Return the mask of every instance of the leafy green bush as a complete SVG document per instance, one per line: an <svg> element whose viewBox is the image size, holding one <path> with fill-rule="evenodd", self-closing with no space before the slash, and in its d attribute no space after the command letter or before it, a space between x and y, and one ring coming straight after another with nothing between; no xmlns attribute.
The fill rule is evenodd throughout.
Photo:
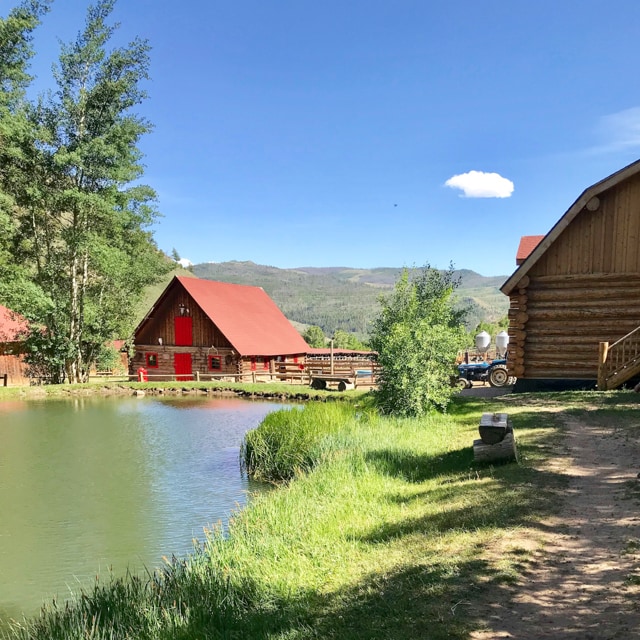
<svg viewBox="0 0 640 640"><path fill-rule="evenodd" d="M374 324L370 342L373 350L377 351L380 368L378 388L375 393L378 406L384 413L405 416L420 416L434 409L445 409L456 390L451 387L450 381L457 352L464 343L465 332L462 322L463 312L454 310L451 297L457 283L453 277L453 269L443 273L427 266L412 277L406 269L396 284L394 291L389 297L381 299L382 309Z"/></svg>

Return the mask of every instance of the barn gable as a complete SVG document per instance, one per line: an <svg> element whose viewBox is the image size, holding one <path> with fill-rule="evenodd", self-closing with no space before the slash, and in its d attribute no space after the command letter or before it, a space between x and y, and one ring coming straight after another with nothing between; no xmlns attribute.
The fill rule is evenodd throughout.
<svg viewBox="0 0 640 640"><path fill-rule="evenodd" d="M598 359L602 344L613 344L640 326L640 160L586 189L550 231L546 234L500 289L510 297L510 335L509 359L510 372L521 380L551 380L597 381L602 362ZM627 374L633 374L627 365Z"/></svg>
<svg viewBox="0 0 640 640"><path fill-rule="evenodd" d="M180 379L191 379L197 372L210 375L242 375L245 370L267 374L273 371L275 362L302 361L309 346L262 288L187 277L175 277L134 332L136 351L131 367L135 371L142 367L148 369L150 375L176 376Z"/></svg>

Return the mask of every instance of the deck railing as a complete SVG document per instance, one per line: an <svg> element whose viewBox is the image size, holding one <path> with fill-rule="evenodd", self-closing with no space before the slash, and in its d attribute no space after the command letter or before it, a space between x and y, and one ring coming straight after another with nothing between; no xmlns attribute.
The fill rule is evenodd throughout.
<svg viewBox="0 0 640 640"><path fill-rule="evenodd" d="M598 390L610 390L616 388L636 375L640 372L640 326L612 344L601 342L599 346L598 383Z"/></svg>

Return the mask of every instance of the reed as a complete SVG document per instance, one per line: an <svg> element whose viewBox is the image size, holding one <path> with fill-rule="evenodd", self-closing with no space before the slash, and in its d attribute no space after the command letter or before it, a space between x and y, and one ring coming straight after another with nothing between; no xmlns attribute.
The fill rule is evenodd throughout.
<svg viewBox="0 0 640 640"><path fill-rule="evenodd" d="M290 480L296 476L309 471L319 464L334 446L331 438L341 430L346 432L353 417L353 409L349 405L333 403L328 404L311 403L304 406L272 412L265 417L259 427L249 432L245 437L241 450L241 461L246 472L255 479L275 483Z"/></svg>

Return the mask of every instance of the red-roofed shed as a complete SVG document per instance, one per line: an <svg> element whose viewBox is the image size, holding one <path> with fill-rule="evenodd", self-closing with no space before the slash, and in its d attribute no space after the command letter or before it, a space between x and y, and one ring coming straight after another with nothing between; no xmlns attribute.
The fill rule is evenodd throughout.
<svg viewBox="0 0 640 640"><path fill-rule="evenodd" d="M217 375L262 377L276 373L279 363L299 363L302 368L308 345L262 288L187 277L175 277L134 332L135 354L131 363L132 373L144 367L149 375L189 380L199 374L204 377Z"/></svg>
<svg viewBox="0 0 640 640"><path fill-rule="evenodd" d="M25 385L30 383L27 373L27 366L24 361L22 340L28 329L28 324L25 318L0 304L0 385Z"/></svg>

